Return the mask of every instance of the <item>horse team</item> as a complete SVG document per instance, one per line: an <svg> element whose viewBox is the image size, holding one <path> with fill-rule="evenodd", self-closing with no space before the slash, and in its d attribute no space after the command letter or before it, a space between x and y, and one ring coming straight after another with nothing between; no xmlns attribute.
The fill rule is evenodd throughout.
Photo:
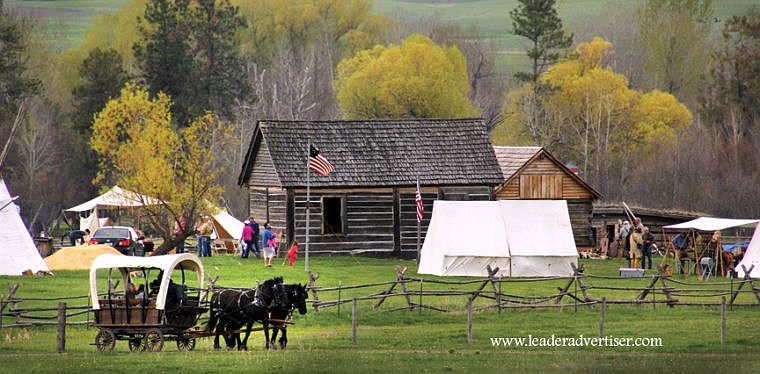
<svg viewBox="0 0 760 374"><path fill-rule="evenodd" d="M206 332L215 335L214 342L214 349L220 350L219 337L223 336L228 350L234 349L236 345L239 350L246 350L249 337L254 323L258 322L262 324L267 349L274 349L279 342L279 348L284 349L287 344L287 320L295 309L302 315L307 312L306 302L308 295L305 286L298 284L284 284L281 276L264 282L253 289L235 289L227 288L214 291L210 303L210 317L206 326ZM277 342L278 331L282 333L280 338ZM240 338L240 333L244 331L244 338ZM270 326L272 329L271 340L269 332Z"/></svg>

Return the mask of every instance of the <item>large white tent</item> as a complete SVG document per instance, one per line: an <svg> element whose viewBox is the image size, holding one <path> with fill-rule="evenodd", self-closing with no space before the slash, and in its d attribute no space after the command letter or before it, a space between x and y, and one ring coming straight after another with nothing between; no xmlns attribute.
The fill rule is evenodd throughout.
<svg viewBox="0 0 760 374"><path fill-rule="evenodd" d="M0 275L21 275L26 271L30 271L36 273L40 271L49 272L49 269L40 254L32 238L22 220L19 213L19 207L13 201L3 179L0 179Z"/></svg>
<svg viewBox="0 0 760 374"><path fill-rule="evenodd" d="M419 273L446 276L488 276L486 266L499 267L498 276L526 277L561 276L573 275L571 263L577 263L578 255L574 242L566 201L562 200L512 200L490 201L450 201L436 200L434 204L432 217L421 252Z"/></svg>
<svg viewBox="0 0 760 374"><path fill-rule="evenodd" d="M88 217L80 217L80 230L89 229L92 233L98 228L102 226L108 225L108 218L98 218L98 207L137 207L145 205L154 205L159 204L159 200L124 189L118 186L114 186L109 190L103 194L88 201L68 209L65 211L76 212L92 212Z"/></svg>

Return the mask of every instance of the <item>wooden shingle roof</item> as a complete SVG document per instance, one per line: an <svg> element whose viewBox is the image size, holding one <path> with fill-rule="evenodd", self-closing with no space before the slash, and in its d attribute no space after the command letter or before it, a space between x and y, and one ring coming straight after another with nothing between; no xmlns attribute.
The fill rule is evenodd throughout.
<svg viewBox="0 0 760 374"><path fill-rule="evenodd" d="M502 171L505 180L509 179L528 163L543 147L531 147L501 146L494 146L494 151L498 162Z"/></svg>
<svg viewBox="0 0 760 374"><path fill-rule="evenodd" d="M257 152L264 149L269 151L281 187L298 187L307 185L307 147L310 140L335 167L335 171L324 177L311 173L310 184L315 187L354 187L415 186L418 176L420 184L428 186L445 185L483 185L496 186L504 180L482 119L405 119L401 120L307 121L286 121L262 120L257 123L238 182L242 186L248 182Z"/></svg>

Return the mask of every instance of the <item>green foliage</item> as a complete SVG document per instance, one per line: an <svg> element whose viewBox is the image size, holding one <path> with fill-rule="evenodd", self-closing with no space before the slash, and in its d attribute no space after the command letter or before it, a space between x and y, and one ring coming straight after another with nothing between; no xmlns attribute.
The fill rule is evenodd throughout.
<svg viewBox="0 0 760 374"><path fill-rule="evenodd" d="M0 52L0 84L2 95L0 95L0 134L3 139L7 139L8 132L17 112L23 98L38 92L41 83L36 79L29 76L24 57L26 47L21 22L7 12L1 1L0 3Z"/></svg>
<svg viewBox="0 0 760 374"><path fill-rule="evenodd" d="M640 67L644 72L641 76L646 77L642 85L642 89L658 89L675 95L683 100L692 101L701 83L700 79L709 58L708 38L710 34L713 21L713 8L711 0L646 0L637 13L636 18L638 32L636 36L642 62Z"/></svg>
<svg viewBox="0 0 760 374"><path fill-rule="evenodd" d="M525 37L532 43L532 47L527 50L527 55L532 62L532 73L519 73L515 76L521 80L535 83L542 72L551 64L555 62L560 58L562 50L569 48L572 44L573 34L566 35L561 20L555 7L555 0L519 0L520 5L509 13L513 21L514 34Z"/></svg>
<svg viewBox="0 0 760 374"><path fill-rule="evenodd" d="M89 137L94 114L102 110L107 101L117 96L128 79L127 73L123 66L121 55L113 49L103 50L97 48L92 51L79 67L80 83L72 89L72 94L75 110L72 115L73 128L81 135Z"/></svg>
<svg viewBox="0 0 760 374"><path fill-rule="evenodd" d="M179 125L184 127L194 118L202 115L205 111L210 110L229 117L236 99L249 100L250 91L242 60L239 56L236 32L245 26L245 22L228 0L183 0L179 1L161 0L148 0L139 28L142 39L134 45L135 58L152 93L164 92L174 98L175 104L172 110Z"/></svg>
<svg viewBox="0 0 760 374"><path fill-rule="evenodd" d="M239 15L239 9L231 5L228 0L196 0L198 4L190 10L190 23L191 39L194 43L192 50L194 55L191 79L184 79L188 83L193 83L191 91L196 95L190 110L190 116L195 117L208 110L218 113L228 118L232 115L232 107L237 99L243 102L251 101L249 85L244 67L243 61L239 54L238 44L234 34L246 26L245 20Z"/></svg>
<svg viewBox="0 0 760 374"><path fill-rule="evenodd" d="M714 128L721 139L738 144L744 136L752 134L760 124L760 112L758 104L760 100L760 8L754 7L745 15L732 17L725 22L722 34L722 48L715 52L715 63L710 73L710 85L701 94L701 107L703 114L708 120L708 124Z"/></svg>
<svg viewBox="0 0 760 374"><path fill-rule="evenodd" d="M140 20L139 30L141 35L141 40L134 45L135 57L145 80L152 94L162 92L175 99L174 113L180 123L186 123L191 116L192 98L193 93L191 89L193 82L189 79L192 75L193 59L189 37L191 32L189 21L189 6L190 0L149 0L146 4L144 15Z"/></svg>
<svg viewBox="0 0 760 374"><path fill-rule="evenodd" d="M344 61L339 64L335 87L339 105L346 118L430 118L463 117L477 115L477 110L468 100L469 85L464 58L456 47L447 48L438 46L429 39L420 35L410 35L400 46L392 45L388 47L377 46L370 50L360 52L353 58Z"/></svg>

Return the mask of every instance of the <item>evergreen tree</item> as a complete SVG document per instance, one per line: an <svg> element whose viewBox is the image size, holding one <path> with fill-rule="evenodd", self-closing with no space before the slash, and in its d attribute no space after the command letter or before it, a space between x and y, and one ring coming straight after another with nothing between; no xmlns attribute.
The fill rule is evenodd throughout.
<svg viewBox="0 0 760 374"><path fill-rule="evenodd" d="M234 34L247 23L240 15L238 8L231 5L228 0L221 0L218 5L216 0L197 0L197 5L191 12L194 57L193 66L193 80L195 97L191 110L193 118L199 116L205 111L209 110L227 117L231 116L231 108L236 99L246 99L250 93L242 58L238 54L238 44Z"/></svg>
<svg viewBox="0 0 760 374"><path fill-rule="evenodd" d="M527 50L527 54L532 63L532 72L528 73L521 72L514 75L521 81L536 82L538 77L548 66L559 59L561 50L569 48L572 44L573 34L566 35L563 29L562 21L559 17L555 7L555 0L518 0L520 5L509 13L513 20L514 34L528 38L532 43L532 47Z"/></svg>
<svg viewBox="0 0 760 374"><path fill-rule="evenodd" d="M192 59L190 40L190 31L188 22L189 10L189 0L149 0L146 4L144 16L139 19L139 31L143 38L133 47L137 63L149 88L152 95L162 92L168 95L174 99L172 110L180 124L186 123L191 117L189 111L192 95L191 85Z"/></svg>
<svg viewBox="0 0 760 374"><path fill-rule="evenodd" d="M100 112L109 100L118 96L122 88L129 78L127 72L123 66L122 58L113 48L105 51L95 47L79 67L79 75L82 82L72 89L74 111L72 115L73 127L79 134L89 138L95 113Z"/></svg>
<svg viewBox="0 0 760 374"><path fill-rule="evenodd" d="M22 99L38 91L40 84L38 80L28 76L24 58L25 47L21 26L16 18L7 12L2 1L0 0L0 139L7 139L15 117ZM4 140L0 147L4 146Z"/></svg>

